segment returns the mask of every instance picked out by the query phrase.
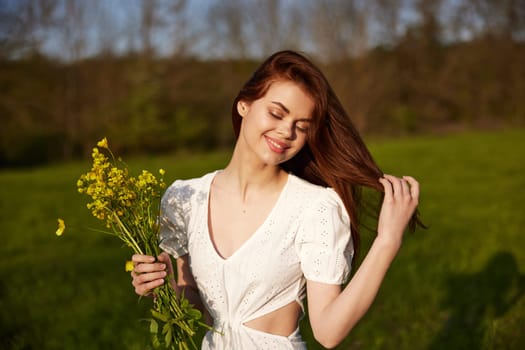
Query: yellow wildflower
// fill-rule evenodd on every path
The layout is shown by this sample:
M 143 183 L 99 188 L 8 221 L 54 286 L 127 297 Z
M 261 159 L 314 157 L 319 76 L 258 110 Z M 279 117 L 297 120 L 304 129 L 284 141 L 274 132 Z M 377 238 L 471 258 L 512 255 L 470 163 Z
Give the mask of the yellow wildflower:
M 56 230 L 56 234 L 57 236 L 61 236 L 63 233 L 65 229 L 65 223 L 63 219 L 59 218 L 58 219 L 58 229 Z
M 160 179 L 156 178 L 151 172 L 144 170 L 136 177 L 131 176 L 127 167 L 120 157 L 116 158 L 109 147 L 107 139 L 103 137 L 91 151 L 92 165 L 90 170 L 80 176 L 76 184 L 78 192 L 87 195 L 91 201 L 85 205 L 93 216 L 105 223 L 106 232 L 116 236 L 136 253 L 149 252 L 153 255 L 159 255 L 158 238 L 159 226 L 157 220 L 158 214 L 158 203 L 161 197 L 162 191 L 166 186 L 163 177 L 165 170 L 159 169 Z M 164 344 L 167 348 L 174 344 L 179 344 L 186 350 L 189 344 L 193 344 L 192 335 L 202 326 L 207 326 L 199 320 L 199 312 L 187 307 L 189 301 L 181 299 L 180 304 L 169 283 L 155 290 L 156 301 L 152 310 L 155 319 L 150 322 L 160 323 L 159 328 L 168 330 L 172 337 L 165 338 Z M 125 271 L 133 271 L 134 265 L 132 261 L 125 261 Z M 59 219 L 59 228 L 56 235 L 61 235 L 65 228 L 63 220 Z M 154 339 L 159 343 L 156 334 Z
M 97 146 L 102 148 L 106 148 L 106 150 L 109 146 L 108 147 L 108 142 L 105 136 L 104 138 L 97 143 Z
M 133 262 L 128 260 L 127 262 L 126 260 L 125 267 L 125 271 L 129 272 L 133 271 L 134 267 L 134 266 Z

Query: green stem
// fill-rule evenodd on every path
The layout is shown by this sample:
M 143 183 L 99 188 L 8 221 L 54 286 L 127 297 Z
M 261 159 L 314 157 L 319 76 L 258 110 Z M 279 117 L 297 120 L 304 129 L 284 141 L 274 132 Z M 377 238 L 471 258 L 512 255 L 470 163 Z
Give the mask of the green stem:
M 115 212 L 112 212 L 114 218 L 122 232 L 126 233 L 125 234 L 125 238 L 127 238 L 122 240 L 126 242 L 126 243 L 130 245 L 135 252 L 135 253 L 140 254 L 144 254 L 142 250 L 131 234 Z

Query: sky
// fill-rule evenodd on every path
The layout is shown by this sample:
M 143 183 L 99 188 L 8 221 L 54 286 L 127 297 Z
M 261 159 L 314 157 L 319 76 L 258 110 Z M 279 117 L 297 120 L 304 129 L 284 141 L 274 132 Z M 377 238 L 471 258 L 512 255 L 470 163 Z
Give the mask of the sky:
M 42 51 L 50 56 L 66 60 L 74 59 L 76 55 L 81 57 L 94 55 L 100 52 L 102 47 L 107 47 L 117 53 L 122 53 L 132 48 L 139 51 L 141 44 L 140 26 L 142 0 L 57 0 L 56 17 L 65 22 L 50 29 L 37 28 L 30 33 L 30 39 L 41 43 Z M 216 19 L 207 13 L 212 6 L 229 3 L 240 8 L 247 3 L 263 3 L 270 0 L 187 0 L 185 11 L 187 22 L 176 28 L 177 20 L 166 8 L 175 4 L 176 0 L 157 0 L 161 9 L 158 14 L 164 22 L 171 26 L 153 33 L 152 41 L 157 53 L 161 55 L 169 54 L 177 44 L 177 37 L 187 44 L 187 54 L 203 57 L 219 57 L 227 55 L 227 36 L 220 38 L 222 27 L 211 27 L 209 23 Z M 27 14 L 20 10 L 24 4 L 37 4 L 37 0 L 0 0 L 0 45 L 13 33 L 18 33 L 25 23 L 30 23 Z M 392 29 L 402 33 L 407 26 L 418 21 L 418 13 L 413 9 L 417 0 L 399 0 L 403 4 L 400 13 L 399 28 Z M 382 40 L 381 33 L 376 30 L 377 19 L 368 22 L 368 44 L 373 47 Z M 316 39 L 310 37 L 311 33 L 304 34 L 308 29 L 302 28 L 296 38 L 307 51 L 316 43 Z M 307 7 L 312 4 L 319 4 L 321 0 L 281 0 L 282 8 L 293 4 Z M 241 11 L 244 31 L 247 23 L 253 23 L 258 20 L 265 25 L 264 19 L 257 17 L 258 13 L 245 13 Z M 459 0 L 442 0 L 444 5 L 441 15 L 446 16 L 452 13 Z M 260 42 L 248 40 L 250 53 L 258 52 Z M 67 8 L 68 4 L 78 5 L 77 17 L 71 16 L 71 10 Z M 282 10 L 280 21 L 286 24 L 288 12 Z M 344 3 L 344 0 L 323 0 L 328 8 L 330 3 Z M 341 38 L 341 32 L 334 32 L 334 37 L 326 39 L 335 41 Z M 81 43 L 79 50 L 74 51 L 75 43 Z M 356 4 L 364 4 L 367 0 L 356 0 Z M 251 26 L 252 31 L 261 28 Z M 462 39 L 468 39 L 468 34 Z

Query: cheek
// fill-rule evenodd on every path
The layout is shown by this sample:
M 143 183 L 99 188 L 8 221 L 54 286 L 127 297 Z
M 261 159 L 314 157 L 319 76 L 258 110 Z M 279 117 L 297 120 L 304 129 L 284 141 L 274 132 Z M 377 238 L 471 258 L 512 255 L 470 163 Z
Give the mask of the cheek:
M 259 127 L 263 129 L 274 128 L 276 125 L 276 120 L 268 116 L 265 111 L 262 111 L 252 117 L 254 117 L 254 121 L 258 126 Z
M 297 141 L 300 148 L 303 148 L 307 143 L 307 138 L 308 140 L 307 134 L 299 131 L 297 133 Z
M 248 122 L 251 125 L 258 127 L 262 127 L 269 122 L 265 116 L 263 111 L 256 105 L 255 105 L 251 107 L 249 111 L 244 118 L 244 121 Z
M 250 142 L 252 142 L 259 139 L 260 135 L 265 133 L 272 128 L 271 123 L 263 116 L 252 112 L 243 119 L 241 127 L 241 131 Z

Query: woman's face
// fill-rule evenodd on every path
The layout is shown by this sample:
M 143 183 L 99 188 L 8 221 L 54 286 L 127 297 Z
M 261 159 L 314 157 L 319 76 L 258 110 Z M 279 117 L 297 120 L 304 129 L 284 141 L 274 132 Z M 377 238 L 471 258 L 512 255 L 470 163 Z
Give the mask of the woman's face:
M 270 165 L 278 165 L 290 159 L 300 151 L 306 142 L 307 135 L 314 108 L 314 103 L 311 97 L 298 85 L 290 81 L 277 81 L 272 83 L 264 96 L 250 103 L 241 101 L 237 104 L 238 111 L 243 119 L 240 132 L 239 141 L 258 156 L 263 163 Z

